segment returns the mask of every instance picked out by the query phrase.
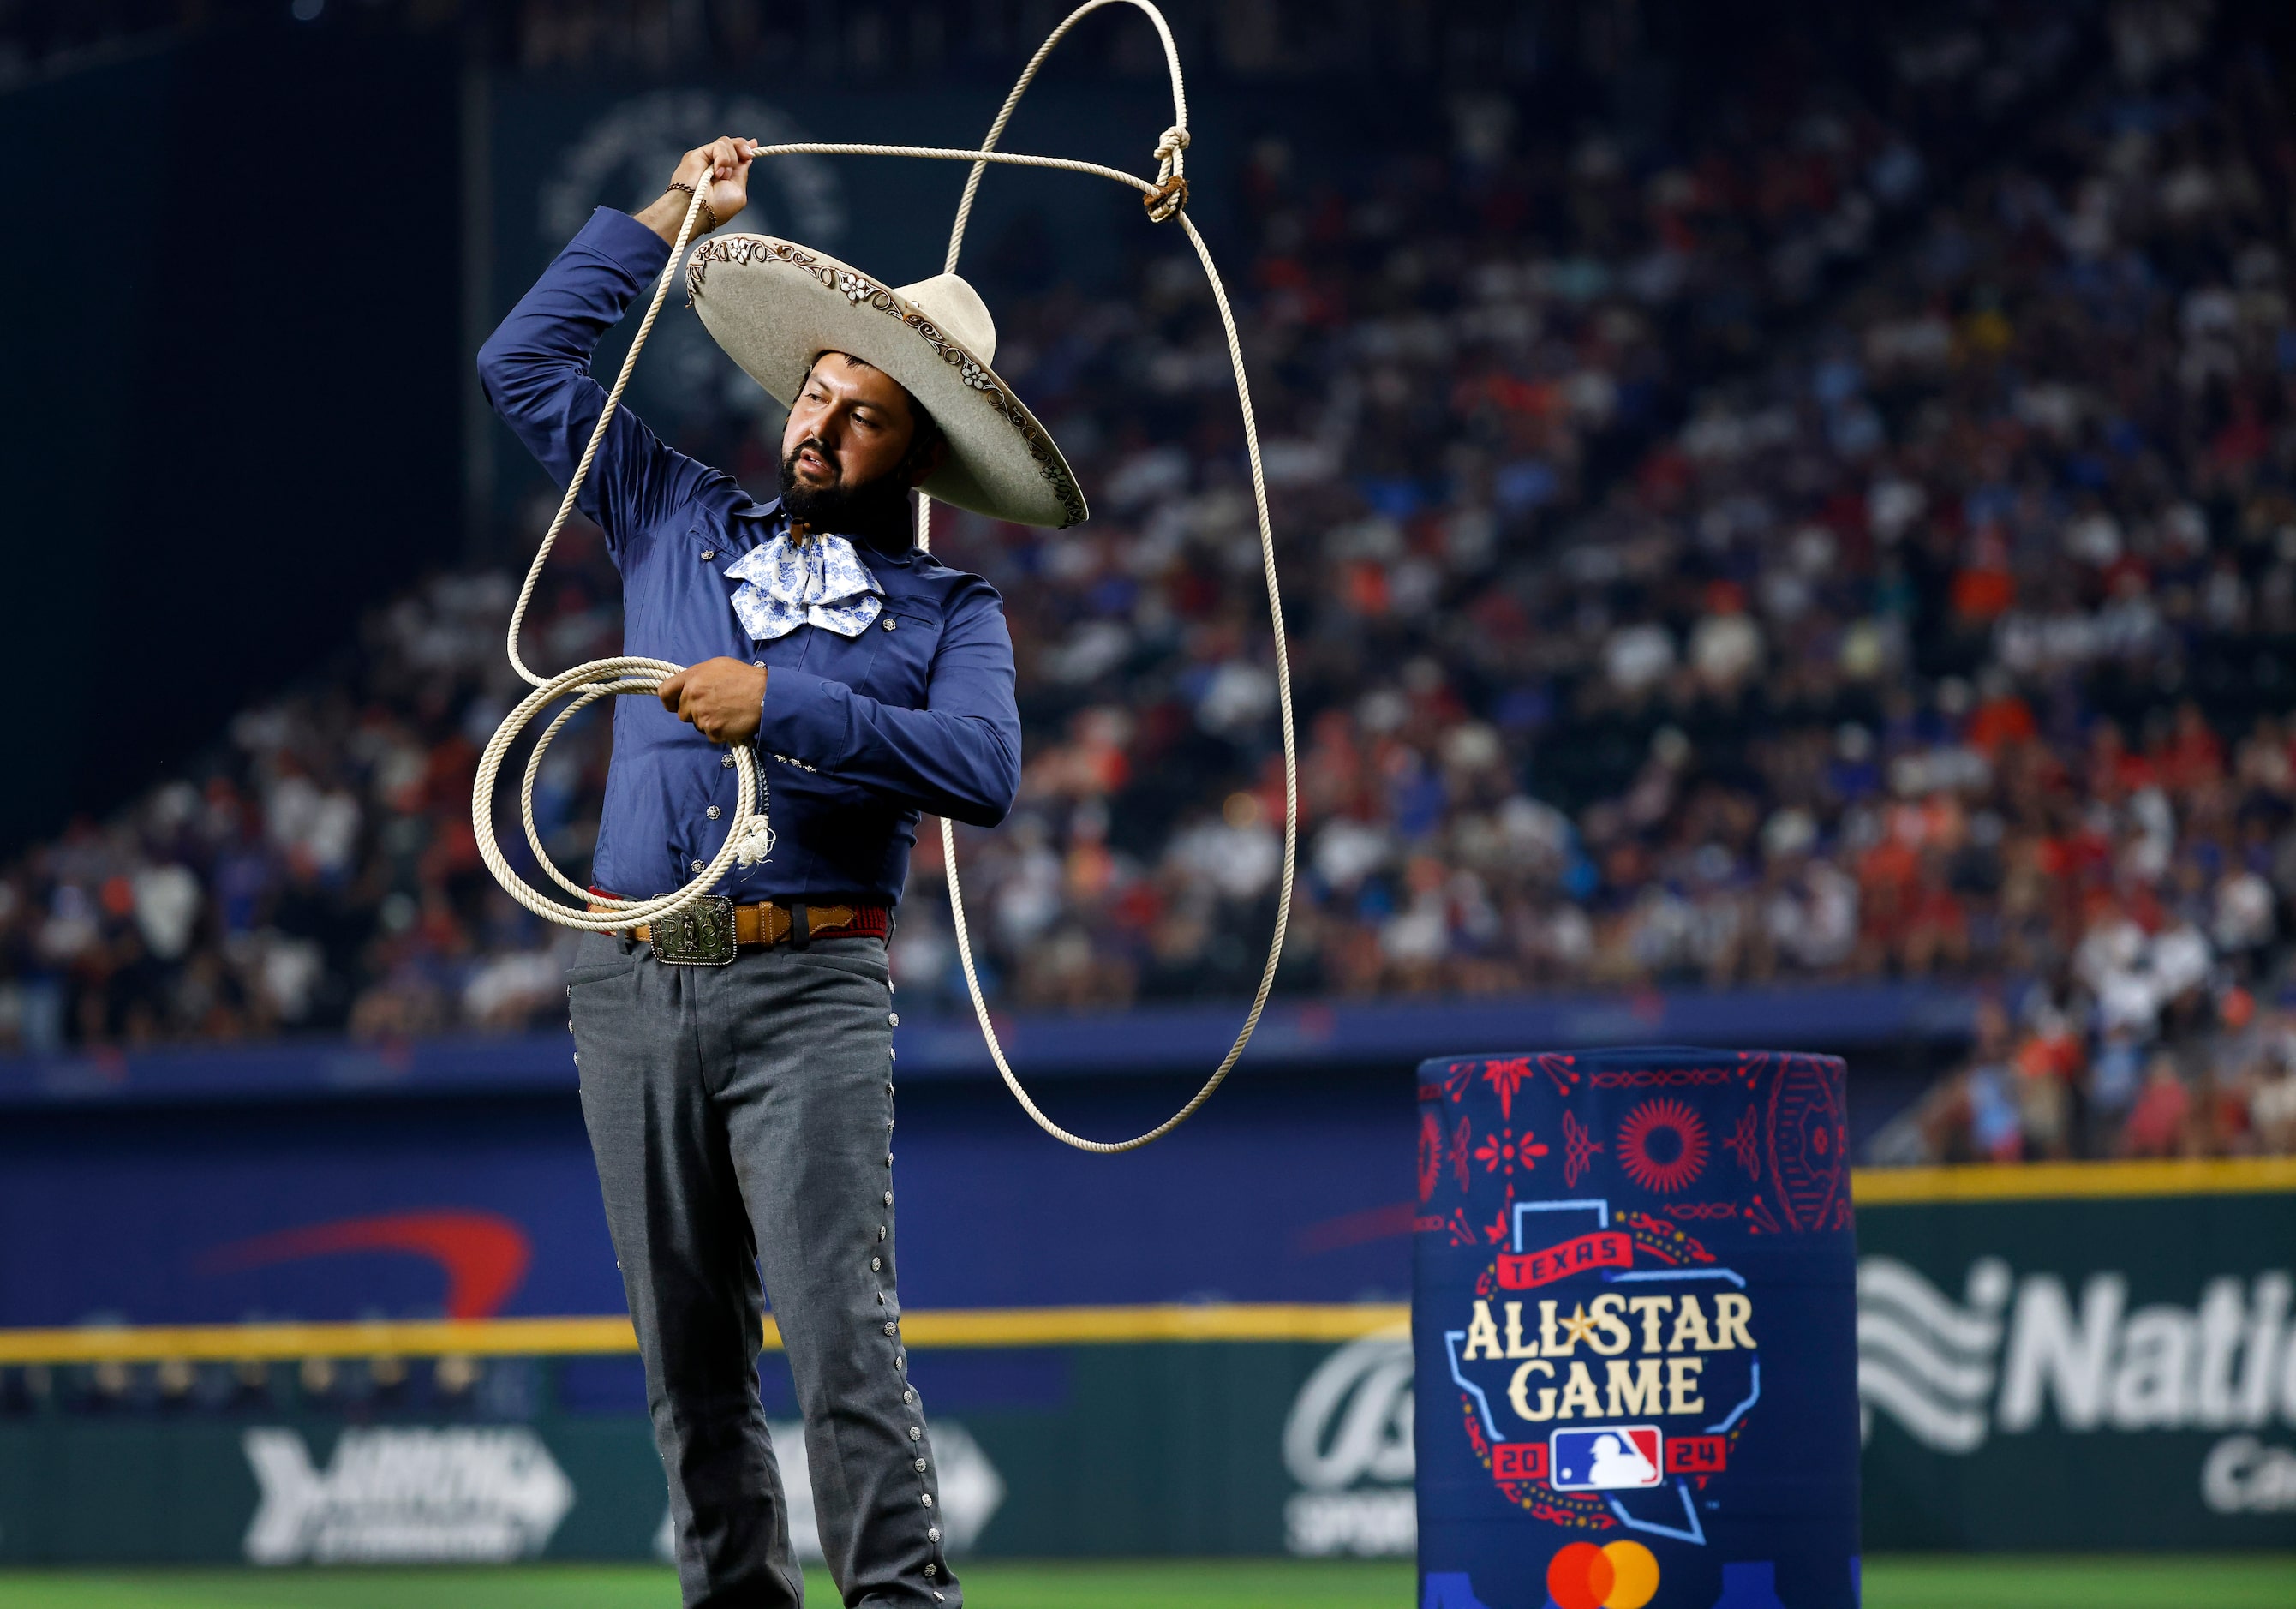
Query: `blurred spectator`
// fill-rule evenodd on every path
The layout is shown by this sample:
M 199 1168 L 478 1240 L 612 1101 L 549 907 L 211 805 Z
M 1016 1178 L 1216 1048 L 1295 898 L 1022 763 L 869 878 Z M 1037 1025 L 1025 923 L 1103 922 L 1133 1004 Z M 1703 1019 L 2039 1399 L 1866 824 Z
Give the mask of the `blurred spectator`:
M 1251 252 L 1231 265 L 1265 439 L 1300 730 L 1300 894 L 1277 981 L 1283 990 L 1371 996 L 1868 978 L 1985 980 L 1999 988 L 1968 1061 L 1886 1137 L 1895 1161 L 2288 1148 L 2296 752 L 2276 690 L 2296 675 L 2296 337 L 2289 312 L 2290 121 L 2270 62 L 2200 6 L 1972 8 L 1916 8 L 1878 58 L 1826 40 L 1744 45 L 1752 66 L 1660 129 L 1627 119 L 1551 130 L 1498 91 L 1332 183 L 1275 139 L 1239 163 Z M 1002 832 L 959 834 L 972 940 L 992 999 L 1070 1009 L 1250 989 L 1273 910 L 1284 802 L 1257 546 L 1218 329 L 1193 266 L 1150 236 L 1121 295 L 998 291 L 1006 372 L 1060 433 L 1095 497 L 1091 527 L 1049 535 L 939 511 L 935 546 L 1003 589 L 1016 643 L 1028 749 L 1021 805 Z M 556 1015 L 560 938 L 493 889 L 467 821 L 477 749 L 519 691 L 499 653 L 511 584 L 496 575 L 443 578 L 375 614 L 344 672 L 242 715 L 201 772 L 37 849 L 0 878 L 0 1043 L 32 1047 L 344 1030 L 370 1038 L 518 1027 Z M 591 533 L 575 532 L 529 627 L 553 664 L 619 651 L 616 583 Z M 905 994 L 963 1004 L 936 823 L 925 823 L 892 956 Z M 562 738 L 537 782 L 537 819 L 554 858 L 578 873 L 594 833 L 606 733 L 596 720 Z M 521 46 L 539 65 L 614 59 L 572 3 L 529 9 Z M 750 475 L 771 473 L 749 414 L 698 405 L 681 445 Z

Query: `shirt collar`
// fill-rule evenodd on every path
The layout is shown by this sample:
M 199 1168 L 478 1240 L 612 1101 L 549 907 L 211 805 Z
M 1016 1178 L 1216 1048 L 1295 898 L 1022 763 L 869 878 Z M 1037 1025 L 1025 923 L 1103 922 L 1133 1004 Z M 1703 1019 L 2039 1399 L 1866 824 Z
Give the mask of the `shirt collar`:
M 763 532 L 744 532 L 757 541 L 785 533 L 788 522 L 780 496 L 762 502 L 751 497 L 745 505 L 732 509 L 730 516 L 734 520 L 762 522 L 767 527 Z M 910 568 L 922 552 L 914 540 L 904 553 L 890 555 L 862 540 L 849 537 L 857 553 L 868 566 L 890 563 Z

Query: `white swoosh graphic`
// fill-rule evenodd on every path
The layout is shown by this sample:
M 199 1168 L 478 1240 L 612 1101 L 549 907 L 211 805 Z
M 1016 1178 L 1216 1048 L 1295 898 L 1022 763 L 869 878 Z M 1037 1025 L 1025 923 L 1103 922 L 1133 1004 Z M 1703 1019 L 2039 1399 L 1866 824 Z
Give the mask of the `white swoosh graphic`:
M 1946 1355 L 1924 1337 L 1882 1313 L 1860 1312 L 1857 1330 L 1861 1370 L 1873 1362 L 1912 1375 L 1939 1395 L 1964 1403 L 1974 1403 L 1985 1398 L 1995 1382 L 1989 1355 L 1980 1360 L 1964 1360 Z
M 1957 1454 L 1972 1451 L 1985 1441 L 1989 1427 L 1982 1408 L 1954 1409 L 1939 1406 L 1931 1398 L 1891 1371 L 1871 1369 L 1861 1363 L 1857 1384 L 1861 1400 L 1883 1409 L 1925 1445 Z
M 1897 1260 L 1875 1256 L 1860 1261 L 1857 1276 L 1857 1292 L 1861 1310 L 1869 1303 L 1892 1305 L 1962 1352 L 1989 1351 L 1997 1345 L 2001 1335 L 1998 1319 L 1988 1313 L 1971 1313 L 1956 1306 L 1917 1272 Z

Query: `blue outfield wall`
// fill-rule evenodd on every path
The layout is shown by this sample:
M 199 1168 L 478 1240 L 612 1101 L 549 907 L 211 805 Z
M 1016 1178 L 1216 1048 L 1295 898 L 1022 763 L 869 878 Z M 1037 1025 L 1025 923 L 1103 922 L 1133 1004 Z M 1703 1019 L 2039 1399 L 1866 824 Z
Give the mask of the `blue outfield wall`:
M 647 1558 L 665 1545 L 664 1500 L 562 1033 L 392 1050 L 313 1045 L 0 1063 L 0 1563 Z M 1011 1556 L 1259 1553 L 1408 1555 L 1415 1544 L 1409 1234 L 1423 1178 L 1413 1067 L 1424 1050 L 1669 1039 L 1832 1050 L 1849 1059 L 1851 1134 L 1874 1127 L 1949 1054 L 1970 1023 L 1969 997 L 1930 990 L 1851 989 L 1405 1006 L 1295 1005 L 1278 1011 L 1227 1088 L 1173 1137 L 1120 1158 L 1078 1154 L 1037 1133 L 988 1068 L 972 1024 L 912 1021 L 898 1030 L 906 1331 L 933 1420 L 952 1547 Z M 2280 1547 L 2296 1543 L 2296 1161 L 1869 1172 L 1857 1184 L 1866 1548 Z M 1234 1030 L 1233 1006 L 1006 1024 L 1046 1107 L 1088 1135 L 1137 1133 L 1184 1099 Z M 806 1490 L 787 1369 L 769 1356 L 760 1379 L 794 1494 Z M 1606 1188 L 1666 1209 L 1612 1138 L 1594 1162 Z
M 622 1304 L 577 1103 L 570 1038 L 546 1034 L 381 1048 L 324 1043 L 0 1062 L 0 1328 L 74 1325 L 617 1313 Z M 997 1081 L 971 1021 L 910 1021 L 897 1031 L 905 1305 L 925 1309 L 1184 1301 L 1397 1301 L 1407 1295 L 1415 1060 L 1497 1044 L 1766 1043 L 1848 1053 L 1855 1102 L 1859 1052 L 1965 1034 L 1974 998 L 1951 989 L 1863 987 L 1402 1005 L 1289 1004 L 1270 1011 L 1231 1085 L 1175 1136 L 1114 1159 L 1078 1153 L 1039 1135 Z M 1021 1017 L 1003 1025 L 1016 1065 L 1040 1082 L 1052 1113 L 1081 1133 L 1115 1138 L 1164 1117 L 1226 1048 L 1241 1014 L 1225 1004 L 1093 1017 Z

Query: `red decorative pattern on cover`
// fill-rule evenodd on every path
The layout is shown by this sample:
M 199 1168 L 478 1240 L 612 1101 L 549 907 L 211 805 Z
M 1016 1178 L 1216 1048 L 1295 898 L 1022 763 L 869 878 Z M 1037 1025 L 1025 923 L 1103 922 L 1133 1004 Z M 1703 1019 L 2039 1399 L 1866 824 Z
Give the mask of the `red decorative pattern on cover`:
M 1733 1132 L 1721 1142 L 1736 1158 L 1753 1182 L 1759 1183 L 1761 1177 L 1760 1149 L 1758 1111 L 1755 1106 L 1750 1105 L 1742 1111 Z
M 1803 1233 L 1840 1228 L 1849 1221 L 1846 1117 L 1841 1086 L 1816 1057 L 1790 1054 L 1778 1057 L 1778 1073 L 1772 1085 L 1764 1128 L 1771 1187 L 1754 1202 L 1747 1216 L 1757 1233 Z M 1753 1053 L 1766 1062 L 1772 1053 Z
M 1597 1088 L 1689 1087 L 1725 1084 L 1734 1081 L 1734 1072 L 1728 1068 L 1710 1066 L 1703 1067 L 1644 1069 L 1611 1069 L 1597 1071 L 1591 1075 L 1591 1086 Z
M 1676 1194 L 1691 1184 L 1703 1172 L 1709 1151 L 1705 1122 L 1689 1104 L 1677 1098 L 1659 1098 L 1636 1104 L 1620 1125 L 1617 1137 L 1617 1155 L 1622 1170 L 1642 1188 L 1661 1194 Z
M 1438 1086 L 1450 1103 L 1456 1104 L 1462 1099 L 1472 1079 L 1474 1067 L 1473 1063 L 1455 1063 L 1447 1065 Z
M 1502 1119 L 1511 1121 L 1513 1101 L 1521 1086 L 1531 1076 L 1530 1058 L 1525 1057 L 1488 1061 L 1483 1063 L 1482 1077 L 1492 1088 L 1499 1101 Z
M 1538 1159 L 1548 1155 L 1550 1147 L 1536 1139 L 1536 1135 L 1527 1129 L 1519 1138 L 1508 1129 L 1502 1129 L 1487 1134 L 1473 1153 L 1474 1160 L 1481 1163 L 1485 1172 L 1500 1172 L 1510 1177 L 1518 1164 L 1527 1172 L 1536 1168 Z
M 1603 1151 L 1603 1145 L 1593 1138 L 1592 1133 L 1575 1113 L 1566 1110 L 1562 1118 L 1562 1130 L 1565 1148 L 1564 1165 L 1566 1187 L 1575 1187 L 1592 1165 L 1593 1158 Z

